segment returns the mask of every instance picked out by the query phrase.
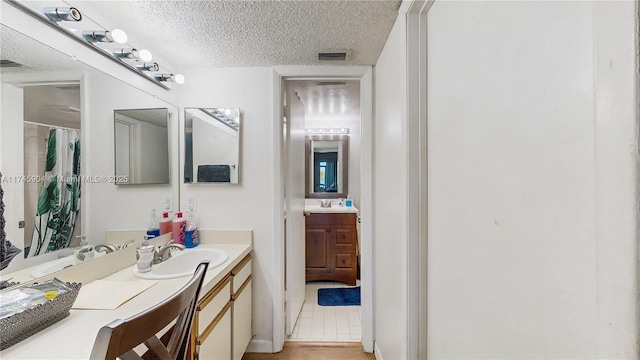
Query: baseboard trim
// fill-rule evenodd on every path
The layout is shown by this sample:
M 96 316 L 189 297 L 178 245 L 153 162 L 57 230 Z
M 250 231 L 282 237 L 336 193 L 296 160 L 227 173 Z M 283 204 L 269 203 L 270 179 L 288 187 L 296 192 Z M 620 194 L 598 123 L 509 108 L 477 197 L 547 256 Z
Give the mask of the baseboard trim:
M 384 360 L 384 358 L 381 351 L 380 350 L 377 342 L 374 342 L 374 355 L 375 353 L 376 360 Z
M 284 345 L 285 348 L 295 348 L 308 347 L 343 348 L 362 348 L 362 344 L 359 342 L 326 342 L 304 341 L 286 341 Z
M 273 353 L 273 341 L 263 340 L 251 340 L 247 347 L 247 348 L 245 352 L 250 353 Z

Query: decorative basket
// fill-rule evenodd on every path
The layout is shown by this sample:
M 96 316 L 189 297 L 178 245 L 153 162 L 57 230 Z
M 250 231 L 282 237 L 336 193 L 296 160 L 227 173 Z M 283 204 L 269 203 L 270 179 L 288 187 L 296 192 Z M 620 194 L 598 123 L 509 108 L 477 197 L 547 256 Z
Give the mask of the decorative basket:
M 66 317 L 70 314 L 70 310 L 79 292 L 81 285 L 80 283 L 66 283 L 72 290 L 62 294 L 53 299 L 17 314 L 1 319 L 0 320 L 0 350 L 3 350 L 29 337 Z

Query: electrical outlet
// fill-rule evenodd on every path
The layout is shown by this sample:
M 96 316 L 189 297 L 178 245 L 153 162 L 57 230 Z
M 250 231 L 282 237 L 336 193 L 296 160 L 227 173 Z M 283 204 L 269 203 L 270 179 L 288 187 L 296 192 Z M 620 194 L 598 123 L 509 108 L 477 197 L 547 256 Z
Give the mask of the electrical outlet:
M 165 195 L 164 200 L 164 211 L 171 211 L 172 209 L 172 199 L 171 195 Z
M 194 195 L 190 195 L 188 196 L 187 197 L 187 211 L 195 213 L 196 211 L 196 200 Z

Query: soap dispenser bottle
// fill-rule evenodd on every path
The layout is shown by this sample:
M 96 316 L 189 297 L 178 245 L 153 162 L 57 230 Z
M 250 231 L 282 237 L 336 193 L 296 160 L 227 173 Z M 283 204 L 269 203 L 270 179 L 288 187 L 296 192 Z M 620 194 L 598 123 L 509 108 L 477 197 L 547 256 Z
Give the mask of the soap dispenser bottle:
M 348 194 L 345 202 L 345 206 L 348 207 L 352 207 L 353 205 L 353 201 Z
M 177 212 L 176 217 L 173 221 L 172 235 L 174 242 L 180 244 L 184 244 L 187 223 L 186 219 L 182 217 L 182 212 Z
M 162 218 L 159 223 L 160 235 L 164 235 L 164 234 L 172 232 L 172 220 L 170 216 L 169 212 L 165 212 L 162 214 Z
M 196 247 L 199 243 L 199 232 L 198 234 L 196 219 L 193 211 L 190 211 L 187 222 L 187 229 L 185 235 L 184 243 L 185 247 L 190 248 Z
M 150 223 L 146 234 L 147 234 L 149 239 L 155 237 L 160 236 L 160 230 L 158 220 L 155 209 L 152 209 L 151 212 Z

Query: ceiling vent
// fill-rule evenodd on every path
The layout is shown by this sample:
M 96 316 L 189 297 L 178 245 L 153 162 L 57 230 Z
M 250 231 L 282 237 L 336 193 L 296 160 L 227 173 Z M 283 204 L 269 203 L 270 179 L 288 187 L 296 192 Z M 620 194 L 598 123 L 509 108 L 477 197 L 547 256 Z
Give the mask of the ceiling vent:
M 23 65 L 19 63 L 6 59 L 2 59 L 4 60 L 0 60 L 0 68 L 14 68 L 23 67 Z
M 351 51 L 349 50 L 342 50 L 338 51 L 322 51 L 317 53 L 317 59 L 320 61 L 347 61 L 349 60 L 351 55 Z

